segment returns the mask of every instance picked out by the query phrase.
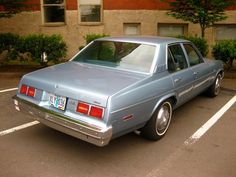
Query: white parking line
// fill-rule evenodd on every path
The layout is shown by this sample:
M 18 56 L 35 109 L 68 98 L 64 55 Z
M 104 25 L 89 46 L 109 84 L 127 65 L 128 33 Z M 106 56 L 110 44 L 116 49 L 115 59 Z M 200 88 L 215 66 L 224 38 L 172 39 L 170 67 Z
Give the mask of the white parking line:
M 16 90 L 19 88 L 9 88 L 11 89 L 0 90 L 0 93 L 3 93 Z
M 33 126 L 40 123 L 41 122 L 35 121 L 28 123 L 12 128 L 7 130 L 5 130 L 1 132 L 0 131 L 0 136 L 3 136 L 14 132 L 20 130 L 27 128 L 31 126 Z M 8 89 L 0 90 L 0 93 L 3 93 L 13 91 L 18 89 L 17 86 L 16 88 L 12 88 Z
M 189 146 L 193 144 L 197 141 L 212 127 L 222 116 L 236 101 L 236 94 L 232 99 L 227 102 L 218 112 L 214 115 L 201 127 L 190 137 L 184 142 L 184 145 Z
M 173 162 L 177 162 L 181 156 L 183 156 L 186 151 L 186 148 L 188 148 L 195 143 L 212 127 L 222 116 L 236 101 L 236 95 L 228 101 L 218 112 L 214 115 L 201 127 L 190 137 L 185 141 L 183 146 L 181 146 L 175 151 L 158 166 L 158 168 L 152 170 L 145 176 L 148 177 L 163 177 L 166 172 L 170 170 L 173 166 Z
M 0 136 L 3 136 L 14 132 L 19 130 L 27 128 L 31 126 L 33 126 L 40 123 L 41 122 L 35 121 L 31 122 L 15 127 L 7 130 L 5 130 L 1 132 L 0 131 Z

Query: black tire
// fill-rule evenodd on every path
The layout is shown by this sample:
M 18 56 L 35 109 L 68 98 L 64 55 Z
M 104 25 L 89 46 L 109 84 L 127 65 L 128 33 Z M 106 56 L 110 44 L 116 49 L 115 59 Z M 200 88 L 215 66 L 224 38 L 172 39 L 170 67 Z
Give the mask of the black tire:
M 172 113 L 172 104 L 171 100 L 167 100 L 161 103 L 161 104 L 156 110 L 149 121 L 147 123 L 141 130 L 141 133 L 145 138 L 156 141 L 157 140 L 161 139 L 166 133 L 169 127 L 171 121 Z
M 218 74 L 215 79 L 213 84 L 209 87 L 207 91 L 207 95 L 210 97 L 214 97 L 218 95 L 219 95 L 220 91 L 221 84 L 222 78 L 221 74 Z

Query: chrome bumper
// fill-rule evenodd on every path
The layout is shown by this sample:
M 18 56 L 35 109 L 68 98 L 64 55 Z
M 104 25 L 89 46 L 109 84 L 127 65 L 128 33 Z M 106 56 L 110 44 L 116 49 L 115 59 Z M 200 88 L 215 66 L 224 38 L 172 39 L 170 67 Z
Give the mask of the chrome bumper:
M 73 120 L 58 113 L 44 108 L 31 103 L 16 96 L 13 97 L 13 98 L 16 110 L 32 115 L 33 119 L 37 120 L 42 123 L 48 126 L 77 138 L 93 144 L 99 146 L 104 146 L 108 144 L 112 136 L 112 129 L 111 127 L 107 128 L 106 129 L 94 126 L 84 122 L 76 121 Z

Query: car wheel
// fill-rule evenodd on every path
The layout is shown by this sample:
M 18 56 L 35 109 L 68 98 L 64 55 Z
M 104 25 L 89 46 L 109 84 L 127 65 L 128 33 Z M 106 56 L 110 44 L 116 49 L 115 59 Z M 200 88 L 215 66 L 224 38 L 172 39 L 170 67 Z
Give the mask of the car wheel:
M 151 140 L 158 140 L 162 138 L 165 134 L 167 131 L 171 121 L 172 113 L 172 104 L 171 100 L 167 100 L 163 102 L 162 103 L 157 109 L 151 118 L 147 123 L 142 129 L 141 132 L 144 137 Z
M 214 97 L 218 95 L 220 91 L 221 84 L 222 78 L 221 74 L 218 74 L 214 82 L 209 88 L 207 91 L 208 91 L 208 95 L 211 97 Z

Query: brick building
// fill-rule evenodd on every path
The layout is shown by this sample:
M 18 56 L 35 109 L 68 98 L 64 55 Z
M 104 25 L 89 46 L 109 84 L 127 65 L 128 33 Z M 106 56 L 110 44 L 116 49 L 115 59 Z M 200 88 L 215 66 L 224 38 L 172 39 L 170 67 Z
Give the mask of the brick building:
M 83 36 L 92 33 L 102 34 L 104 33 L 112 36 L 127 35 L 155 35 L 164 36 L 187 35 L 200 36 L 200 30 L 199 25 L 195 25 L 181 20 L 177 20 L 172 17 L 165 15 L 169 6 L 160 0 L 33 0 L 29 2 L 33 4 L 32 11 L 24 12 L 18 14 L 12 18 L 6 18 L 0 19 L 0 33 L 7 32 L 17 33 L 23 35 L 35 33 L 55 34 L 53 33 L 61 34 L 64 38 L 68 46 L 68 58 L 75 54 L 79 47 L 85 44 Z M 228 18 L 224 21 L 219 22 L 212 28 L 206 30 L 206 35 L 209 45 L 213 45 L 216 40 L 236 38 L 236 8 L 232 7 L 226 11 Z

